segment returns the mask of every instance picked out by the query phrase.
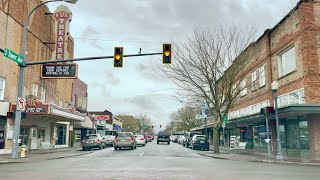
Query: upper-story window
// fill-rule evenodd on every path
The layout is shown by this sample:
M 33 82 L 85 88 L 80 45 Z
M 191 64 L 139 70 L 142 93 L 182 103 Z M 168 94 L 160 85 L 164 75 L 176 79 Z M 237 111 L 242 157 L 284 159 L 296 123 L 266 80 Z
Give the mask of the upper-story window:
M 243 96 L 247 94 L 246 79 L 244 79 L 240 82 L 240 86 L 241 90 L 240 88 L 241 92 L 240 90 L 240 95 Z
M 285 76 L 286 75 L 296 70 L 296 59 L 295 48 L 294 46 L 290 48 L 278 55 L 278 63 L 279 77 Z
M 3 101 L 4 99 L 5 84 L 5 79 L 0 77 L 0 100 Z
M 257 88 L 257 72 L 258 71 L 254 70 L 251 75 L 252 79 L 252 90 L 256 90 Z
M 259 68 L 259 86 L 261 87 L 265 86 L 266 82 L 265 77 L 266 77 L 265 72 L 265 66 L 264 65 L 260 67 Z
M 38 84 L 33 84 L 32 89 L 32 95 L 36 96 L 37 98 L 38 94 Z
M 45 87 L 41 87 L 41 102 L 44 102 L 42 103 L 46 102 L 46 88 Z

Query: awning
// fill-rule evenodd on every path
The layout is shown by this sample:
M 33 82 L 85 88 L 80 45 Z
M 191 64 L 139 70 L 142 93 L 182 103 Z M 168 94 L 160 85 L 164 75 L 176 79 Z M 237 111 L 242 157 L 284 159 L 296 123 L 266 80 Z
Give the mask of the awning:
M 113 129 L 118 131 L 122 131 L 121 127 L 119 125 L 115 124 L 113 124 L 114 129 L 113 127 Z
M 212 128 L 213 128 L 213 124 L 207 124 L 209 125 L 197 127 L 190 129 L 190 131 L 198 131 L 203 129 Z
M 320 114 L 320 105 L 316 104 L 301 104 L 297 105 L 291 105 L 278 108 L 278 112 L 279 118 L 284 118 L 302 116 L 314 114 Z M 232 127 L 236 125 L 237 124 L 250 124 L 254 123 L 265 122 L 265 117 L 259 113 L 254 114 L 234 119 L 232 119 L 227 121 L 227 126 L 231 126 Z M 274 115 L 269 115 L 268 118 L 270 120 L 275 120 L 275 115 L 273 114 Z
M 80 129 L 81 128 L 92 129 L 93 127 L 93 123 L 90 118 L 89 116 L 85 116 L 85 118 L 84 122 L 75 122 L 74 124 L 74 128 Z

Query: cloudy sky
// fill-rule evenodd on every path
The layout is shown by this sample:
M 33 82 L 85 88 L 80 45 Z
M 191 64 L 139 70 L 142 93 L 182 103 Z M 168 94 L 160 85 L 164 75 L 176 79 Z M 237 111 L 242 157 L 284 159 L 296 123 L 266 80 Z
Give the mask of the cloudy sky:
M 73 11 L 73 19 L 71 23 L 71 33 L 75 40 L 75 57 L 101 56 L 112 55 L 114 46 L 123 46 L 125 54 L 137 53 L 140 47 L 143 53 L 161 52 L 162 43 L 172 39 L 176 41 L 183 40 L 191 33 L 194 27 L 207 27 L 211 28 L 222 23 L 232 23 L 248 25 L 254 25 L 257 29 L 257 37 L 261 35 L 265 29 L 273 27 L 290 10 L 297 0 L 79 0 L 76 5 L 65 4 Z M 124 58 L 124 68 L 113 68 L 113 60 L 106 60 L 79 62 L 79 78 L 88 84 L 89 101 L 88 106 L 89 110 L 96 111 L 107 109 L 115 114 L 124 113 L 135 115 L 142 113 L 149 115 L 152 119 L 155 125 L 168 123 L 170 114 L 183 105 L 172 97 L 176 90 L 176 86 L 168 79 L 162 77 L 155 65 L 162 63 L 160 56 Z M 52 11 L 62 3 L 51 3 L 49 6 Z

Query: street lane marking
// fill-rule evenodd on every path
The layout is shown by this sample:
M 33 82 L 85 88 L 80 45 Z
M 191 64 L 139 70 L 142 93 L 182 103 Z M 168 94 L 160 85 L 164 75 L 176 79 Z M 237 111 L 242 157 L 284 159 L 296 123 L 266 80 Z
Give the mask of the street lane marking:
M 142 155 L 146 152 L 142 152 L 139 156 L 144 156 Z

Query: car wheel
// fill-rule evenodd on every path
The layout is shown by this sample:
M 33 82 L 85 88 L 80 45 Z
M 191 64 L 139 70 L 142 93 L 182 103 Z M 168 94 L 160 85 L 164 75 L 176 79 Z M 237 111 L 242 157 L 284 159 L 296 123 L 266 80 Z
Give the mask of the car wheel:
M 103 145 L 101 143 L 98 148 L 101 149 L 103 148 Z
M 183 147 L 185 147 L 185 144 L 183 144 Z
M 170 143 L 171 142 L 167 142 L 168 146 Z
M 208 149 L 205 150 L 208 151 L 209 151 L 209 147 Z
M 87 148 L 83 147 L 82 148 L 83 151 L 87 151 Z
M 106 144 L 104 144 L 103 147 L 104 150 L 106 148 Z
M 118 148 L 116 147 L 114 147 L 115 152 Z
M 194 150 L 194 146 L 191 146 L 191 149 Z
M 159 144 L 158 140 L 157 143 L 158 144 Z

